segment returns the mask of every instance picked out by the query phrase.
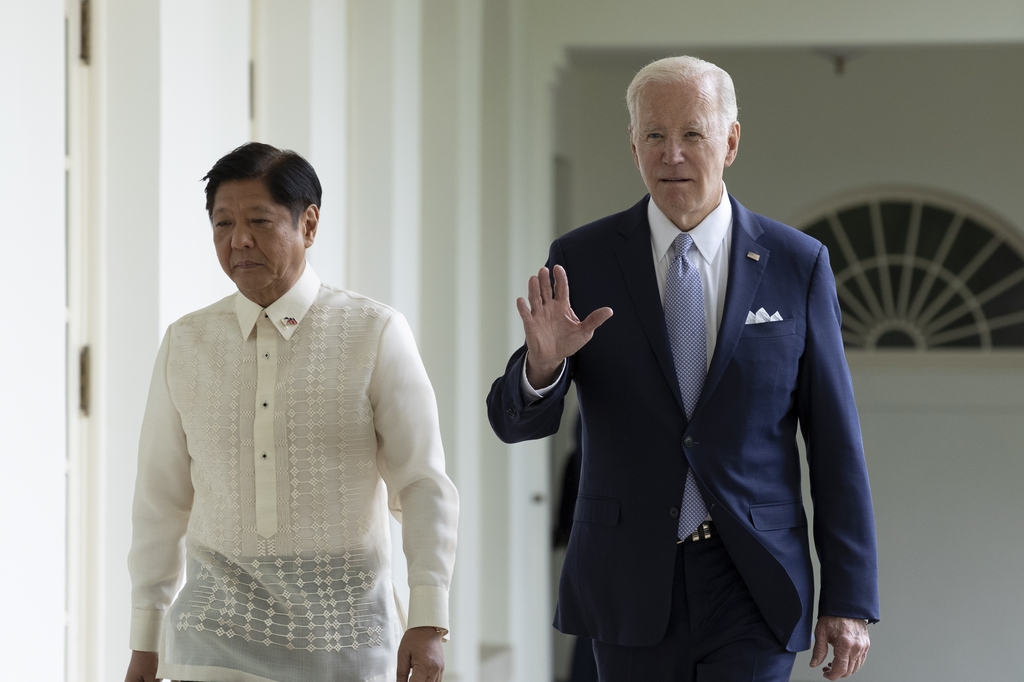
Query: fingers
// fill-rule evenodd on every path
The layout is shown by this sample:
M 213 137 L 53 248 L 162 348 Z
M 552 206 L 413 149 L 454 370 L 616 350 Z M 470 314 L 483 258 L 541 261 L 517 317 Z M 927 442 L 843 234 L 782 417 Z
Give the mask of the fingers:
M 540 310 L 543 304 L 543 300 L 541 288 L 541 278 L 538 276 L 531 276 L 528 282 L 528 298 L 531 310 L 536 313 Z
M 817 631 L 815 632 L 814 643 L 810 665 L 812 667 L 816 667 L 822 664 L 827 656 L 828 652 L 828 643 L 824 633 Z
M 410 671 L 410 659 L 408 655 L 401 655 L 400 653 L 398 663 L 397 678 L 397 682 L 408 682 Z
M 566 272 L 561 265 L 555 265 L 553 271 L 554 283 L 553 298 L 562 301 L 569 301 L 569 290 Z
M 531 309 L 533 313 L 537 313 L 541 307 L 552 301 L 554 297 L 551 281 L 551 276 L 547 267 L 542 267 L 536 276 L 531 276 L 528 282 L 528 298 Z M 567 283 L 564 271 L 559 265 L 555 267 L 556 275 L 560 271 L 566 293 L 567 291 Z
M 524 324 L 529 324 L 532 320 L 531 310 L 524 298 L 521 297 L 516 300 L 517 309 Z
M 555 298 L 552 287 L 551 274 L 547 267 L 542 267 L 539 271 L 537 276 L 539 280 L 542 298 L 545 303 L 550 301 Z M 563 280 L 565 277 L 564 269 L 556 264 L 555 269 L 556 276 L 559 271 L 561 271 Z
M 828 666 L 824 676 L 830 680 L 836 680 L 848 676 L 853 673 L 849 668 L 849 660 L 848 655 L 837 652 L 832 661 Z
M 823 675 L 826 679 L 835 680 L 849 677 L 857 672 L 865 662 L 867 653 L 870 646 L 870 640 L 865 623 L 857 619 L 834 617 L 820 617 L 815 629 L 815 643 L 810 666 L 815 667 L 823 662 L 828 654 L 828 645 L 833 647 L 833 659 L 823 669 Z

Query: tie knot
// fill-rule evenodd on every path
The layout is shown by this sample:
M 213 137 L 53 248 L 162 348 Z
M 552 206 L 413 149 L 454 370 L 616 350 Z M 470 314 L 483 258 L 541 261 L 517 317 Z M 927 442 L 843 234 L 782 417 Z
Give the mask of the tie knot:
M 682 232 L 674 239 L 674 248 L 676 257 L 688 258 L 687 254 L 694 243 L 692 238 L 688 233 Z

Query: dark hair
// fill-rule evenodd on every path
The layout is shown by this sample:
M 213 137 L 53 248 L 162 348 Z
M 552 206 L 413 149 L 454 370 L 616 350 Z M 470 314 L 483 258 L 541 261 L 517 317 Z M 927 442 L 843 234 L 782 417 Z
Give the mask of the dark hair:
M 288 208 L 296 225 L 301 214 L 312 204 L 320 208 L 322 189 L 314 168 L 302 157 L 292 150 L 281 150 L 265 143 L 249 142 L 220 158 L 203 178 L 207 183 L 205 190 L 207 211 L 211 218 L 217 191 L 222 182 L 255 179 L 263 182 L 275 202 Z

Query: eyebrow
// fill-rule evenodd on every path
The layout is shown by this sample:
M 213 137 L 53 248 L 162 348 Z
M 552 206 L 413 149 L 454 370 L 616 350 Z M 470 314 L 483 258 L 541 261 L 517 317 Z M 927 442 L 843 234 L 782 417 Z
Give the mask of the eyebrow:
M 242 210 L 246 212 L 259 212 L 269 214 L 273 213 L 272 209 L 266 205 L 262 204 L 256 204 L 258 205 L 248 206 Z M 229 208 L 222 206 L 213 208 L 212 214 L 214 215 L 225 212 L 230 212 Z

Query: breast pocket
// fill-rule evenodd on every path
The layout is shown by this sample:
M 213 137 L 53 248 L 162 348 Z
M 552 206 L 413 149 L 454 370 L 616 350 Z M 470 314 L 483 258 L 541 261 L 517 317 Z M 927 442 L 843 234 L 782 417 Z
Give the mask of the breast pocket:
M 767 338 L 789 336 L 796 333 L 796 319 L 768 322 L 753 324 L 746 324 L 741 335 L 741 339 L 758 338 Z

